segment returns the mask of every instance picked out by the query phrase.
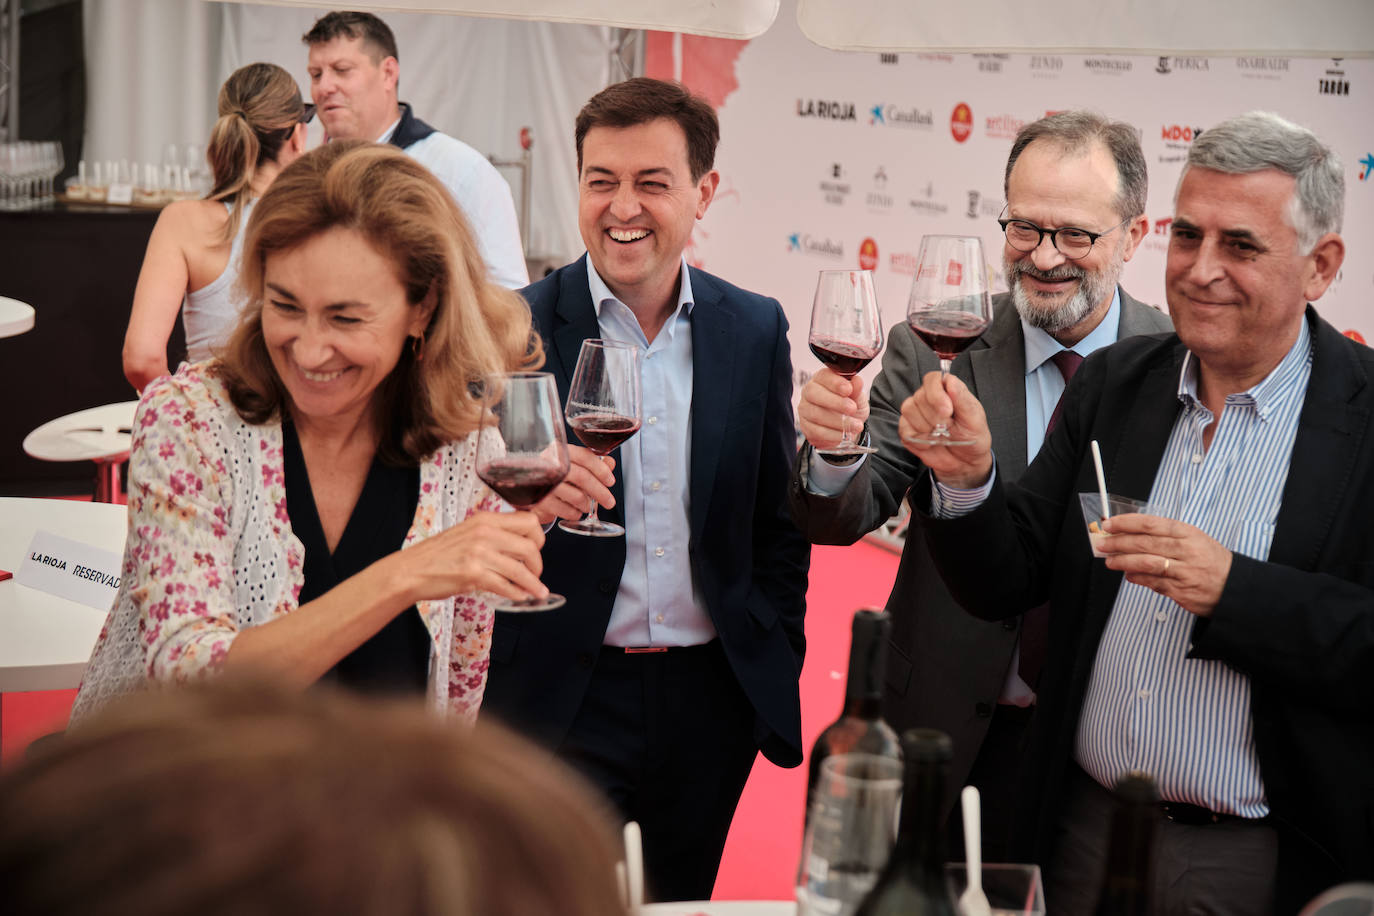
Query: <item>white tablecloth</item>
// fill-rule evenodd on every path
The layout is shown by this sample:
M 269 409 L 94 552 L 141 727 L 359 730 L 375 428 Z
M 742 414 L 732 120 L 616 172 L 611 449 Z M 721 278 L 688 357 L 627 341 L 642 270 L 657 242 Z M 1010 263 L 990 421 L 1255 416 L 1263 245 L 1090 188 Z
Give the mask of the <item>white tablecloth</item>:
M 795 916 L 797 904 L 793 901 L 697 901 L 648 904 L 640 908 L 639 913 L 643 916 Z
M 67 689 L 77 687 L 107 613 L 21 585 L 11 578 L 0 583 L 0 692 Z M 127 529 L 126 506 L 59 499 L 0 498 L 0 569 L 16 573 L 36 528 L 122 554 Z
M 8 297 L 0 296 L 0 337 L 8 337 L 24 333 L 33 328 L 35 321 L 35 311 L 32 306 L 22 302 Z

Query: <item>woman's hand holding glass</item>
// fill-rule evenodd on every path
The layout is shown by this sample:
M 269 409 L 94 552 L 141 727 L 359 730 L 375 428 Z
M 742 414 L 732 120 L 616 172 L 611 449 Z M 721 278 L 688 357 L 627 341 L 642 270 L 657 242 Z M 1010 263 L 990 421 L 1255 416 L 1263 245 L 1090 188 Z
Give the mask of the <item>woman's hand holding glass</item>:
M 539 579 L 542 572 L 543 529 L 532 512 L 477 512 L 462 522 L 389 557 L 401 565 L 400 578 L 412 600 L 440 600 L 454 595 L 483 591 L 514 601 L 546 598 L 550 593 Z

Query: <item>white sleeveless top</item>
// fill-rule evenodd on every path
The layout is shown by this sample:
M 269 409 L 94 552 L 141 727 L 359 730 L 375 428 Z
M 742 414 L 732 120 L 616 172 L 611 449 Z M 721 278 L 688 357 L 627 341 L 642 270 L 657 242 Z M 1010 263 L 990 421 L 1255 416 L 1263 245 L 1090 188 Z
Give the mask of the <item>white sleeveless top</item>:
M 210 358 L 212 349 L 225 343 L 237 323 L 242 302 L 235 286 L 239 272 L 246 227 L 254 202 L 250 200 L 244 207 L 237 230 L 232 240 L 230 254 L 224 270 L 215 280 L 198 290 L 186 294 L 182 312 L 189 362 L 198 362 Z M 232 210 L 232 204 L 225 203 L 226 208 Z

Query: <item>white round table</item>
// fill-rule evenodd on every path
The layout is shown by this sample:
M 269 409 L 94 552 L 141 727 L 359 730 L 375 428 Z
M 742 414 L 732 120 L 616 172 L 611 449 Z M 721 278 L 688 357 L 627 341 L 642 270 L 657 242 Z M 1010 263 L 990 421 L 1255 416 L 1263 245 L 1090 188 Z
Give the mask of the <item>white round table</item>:
M 797 905 L 795 901 L 775 901 L 757 900 L 755 901 L 695 901 L 646 904 L 638 909 L 639 916 L 795 916 Z
M 16 299 L 0 296 L 0 337 L 8 337 L 24 333 L 33 328 L 35 321 L 35 311 L 33 307 Z
M 106 617 L 106 612 L 18 584 L 12 577 L 0 583 L 0 692 L 67 689 L 77 687 Z M 0 498 L 0 569 L 17 572 L 35 530 L 43 530 L 123 555 L 127 527 L 125 506 L 72 500 Z
M 131 446 L 131 430 L 138 401 L 127 401 L 78 411 L 48 422 L 30 432 L 23 441 L 23 450 L 33 458 L 49 461 L 95 461 L 97 469 L 94 497 L 98 502 L 116 502 L 120 493 L 120 469 L 128 457 Z

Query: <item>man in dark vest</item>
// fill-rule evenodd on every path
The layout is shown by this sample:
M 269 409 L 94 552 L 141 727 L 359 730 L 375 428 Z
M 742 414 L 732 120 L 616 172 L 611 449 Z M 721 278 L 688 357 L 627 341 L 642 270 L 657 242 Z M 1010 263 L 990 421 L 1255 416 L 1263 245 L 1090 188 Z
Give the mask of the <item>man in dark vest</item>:
M 396 43 L 390 28 L 373 14 L 349 11 L 327 13 L 301 38 L 309 47 L 308 65 L 311 94 L 329 139 L 359 139 L 393 144 L 430 169 L 447 187 L 467 219 L 493 281 L 509 288 L 521 288 L 529 281 L 510 187 L 493 165 L 478 151 L 416 118 L 409 105 L 398 101 L 399 63 Z

